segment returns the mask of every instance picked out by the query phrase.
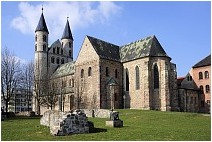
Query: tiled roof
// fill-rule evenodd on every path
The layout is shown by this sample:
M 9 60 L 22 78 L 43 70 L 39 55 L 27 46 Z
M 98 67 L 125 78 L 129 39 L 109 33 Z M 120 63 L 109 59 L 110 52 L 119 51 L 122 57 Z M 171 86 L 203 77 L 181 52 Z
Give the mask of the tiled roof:
M 93 46 L 95 50 L 100 57 L 112 60 L 123 62 L 129 61 L 140 58 L 148 56 L 162 56 L 171 58 L 166 54 L 166 53 L 155 36 L 150 36 L 144 39 L 139 40 L 126 45 L 120 47 L 118 46 L 104 41 L 90 36 L 87 36 L 89 40 Z
M 120 47 L 120 54 L 121 62 L 131 61 L 132 60 L 148 56 L 163 56 L 171 58 L 166 54 L 166 53 L 155 36 L 150 36 L 143 39 L 139 40 L 126 45 Z
M 63 34 L 61 39 L 69 39 L 73 40 L 73 38 L 71 30 L 69 25 L 69 21 L 67 19 L 67 21 Z
M 98 55 L 102 58 L 111 60 L 120 61 L 119 52 L 119 46 L 112 44 L 96 38 L 89 36 L 87 36 L 87 37 L 91 43 Z
M 54 73 L 52 77 L 55 78 L 64 76 L 69 75 L 75 73 L 75 62 L 69 62 L 65 64 L 64 64 L 57 68 L 57 69 Z
M 48 29 L 46 25 L 45 19 L 43 13 L 42 13 L 38 24 L 36 29 L 35 32 L 40 31 L 47 31 L 45 32 L 49 33 L 48 30 Z
M 201 67 L 206 66 L 210 66 L 211 64 L 211 55 L 210 55 L 206 57 L 193 66 L 193 68 Z

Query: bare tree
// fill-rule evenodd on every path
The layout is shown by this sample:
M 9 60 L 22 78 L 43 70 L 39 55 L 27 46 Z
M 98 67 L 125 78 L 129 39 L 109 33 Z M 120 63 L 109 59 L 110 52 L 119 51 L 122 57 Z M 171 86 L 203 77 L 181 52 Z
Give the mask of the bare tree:
M 1 56 L 1 91 L 3 100 L 5 104 L 6 114 L 8 111 L 8 106 L 11 99 L 15 94 L 15 90 L 18 86 L 20 81 L 20 61 L 16 58 L 12 52 L 11 53 L 7 47 L 6 47 L 4 48 L 3 48 Z
M 25 96 L 26 94 L 25 98 L 27 106 L 27 111 L 29 111 L 29 105 L 32 98 L 32 94 L 34 79 L 34 64 L 32 61 L 28 63 L 23 66 L 22 75 L 22 84 L 23 84 L 21 88 L 25 90 Z

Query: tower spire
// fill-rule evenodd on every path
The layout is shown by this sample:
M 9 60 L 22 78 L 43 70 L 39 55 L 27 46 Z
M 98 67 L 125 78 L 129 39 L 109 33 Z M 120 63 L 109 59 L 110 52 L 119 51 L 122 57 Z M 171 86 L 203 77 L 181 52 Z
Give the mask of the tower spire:
M 43 4 L 42 7 L 41 11 L 42 10 L 41 16 L 36 29 L 35 32 L 40 31 L 44 31 L 48 33 L 49 33 L 48 30 L 45 20 L 43 13 Z
M 67 20 L 65 28 L 61 39 L 69 39 L 73 40 L 73 38 L 70 27 L 68 18 L 70 17 L 67 17 Z

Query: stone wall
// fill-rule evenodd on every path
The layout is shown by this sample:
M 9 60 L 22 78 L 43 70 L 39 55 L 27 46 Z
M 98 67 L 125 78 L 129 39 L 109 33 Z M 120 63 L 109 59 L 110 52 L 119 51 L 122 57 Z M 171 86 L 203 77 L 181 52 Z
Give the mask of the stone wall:
M 82 110 L 86 115 L 88 117 L 92 117 L 105 118 L 109 118 L 110 116 L 110 110 L 104 109 L 82 109 Z
M 67 135 L 72 134 L 87 133 L 91 132 L 94 128 L 94 127 L 93 123 L 88 121 L 86 115 L 86 114 L 79 110 L 76 110 L 72 112 L 67 112 L 55 111 L 49 110 L 51 111 L 46 111 L 40 121 L 40 124 L 46 126 L 50 127 L 50 133 L 53 135 Z

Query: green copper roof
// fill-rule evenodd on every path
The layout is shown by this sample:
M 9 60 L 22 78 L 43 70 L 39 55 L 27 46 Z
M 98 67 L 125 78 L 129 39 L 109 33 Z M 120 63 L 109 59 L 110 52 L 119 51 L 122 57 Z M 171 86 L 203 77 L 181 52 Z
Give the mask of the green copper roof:
M 35 32 L 40 31 L 44 31 L 48 33 L 49 33 L 48 30 L 45 20 L 43 13 L 42 13 L 38 24 L 36 29 Z
M 111 60 L 120 61 L 119 52 L 119 46 L 112 44 L 96 38 L 89 36 L 87 36 L 87 37 L 91 43 L 95 50 L 98 55 L 102 58 L 108 59 Z
M 52 77 L 54 78 L 59 77 L 65 76 L 68 75 L 75 73 L 75 62 L 69 62 L 65 64 L 64 64 L 57 68 L 57 69 L 54 73 Z
M 144 57 L 149 56 L 163 56 L 171 58 L 166 54 L 166 53 L 155 36 L 150 36 L 145 38 L 131 43 L 120 47 L 120 54 L 121 62 L 125 62 L 133 60 Z

